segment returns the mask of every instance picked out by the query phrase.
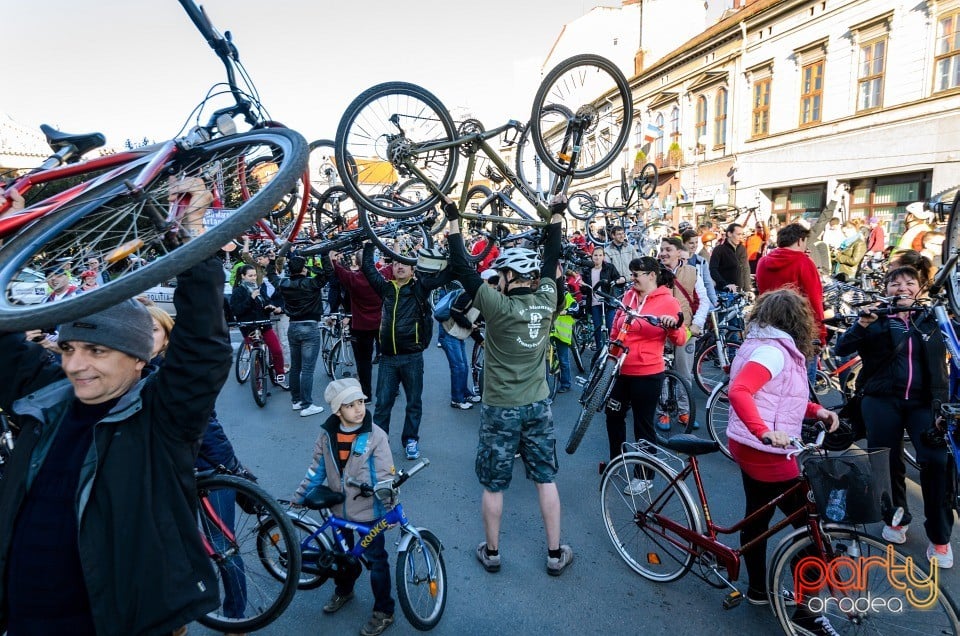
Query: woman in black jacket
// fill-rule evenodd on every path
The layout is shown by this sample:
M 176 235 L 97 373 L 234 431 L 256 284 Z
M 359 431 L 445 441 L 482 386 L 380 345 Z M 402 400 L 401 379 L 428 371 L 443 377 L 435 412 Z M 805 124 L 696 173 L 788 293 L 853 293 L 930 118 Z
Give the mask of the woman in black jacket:
M 238 282 L 231 293 L 230 306 L 236 321 L 243 322 L 269 320 L 273 313 L 279 314 L 282 310 L 268 300 L 256 281 L 257 271 L 253 265 L 243 265 L 238 272 Z M 260 332 L 269 351 L 274 384 L 285 390 L 289 390 L 285 379 L 285 366 L 282 346 L 276 333 L 271 326 L 263 326 Z M 239 329 L 246 340 L 253 329 L 249 327 Z
M 861 377 L 865 378 L 863 389 L 862 414 L 867 426 L 867 439 L 869 448 L 889 448 L 893 503 L 905 510 L 900 525 L 885 525 L 881 534 L 888 542 L 904 544 L 911 519 L 905 491 L 905 467 L 903 457 L 903 434 L 907 431 L 917 453 L 924 506 L 925 529 L 929 542 L 927 557 L 937 559 L 941 568 L 951 568 L 953 559 L 949 542 L 954 520 L 952 508 L 947 504 L 947 449 L 929 445 L 924 434 L 933 426 L 939 407 L 948 397 L 948 379 L 945 358 L 945 345 L 934 317 L 927 313 L 916 319 L 916 314 L 902 312 L 886 316 L 870 313 L 864 315 L 840 337 L 835 352 L 840 356 L 859 353 L 863 362 Z M 911 267 L 900 267 L 889 272 L 885 279 L 885 295 L 898 297 L 895 302 L 902 306 L 910 306 L 921 292 L 920 275 Z
M 593 263 L 592 267 L 585 268 L 581 272 L 583 294 L 585 307 L 589 307 L 594 327 L 594 341 L 598 352 L 604 343 L 601 341 L 602 331 L 601 325 L 605 323 L 608 334 L 610 330 L 615 312 L 615 308 L 603 304 L 602 299 L 593 293 L 594 288 L 610 295 L 614 283 L 620 276 L 613 264 L 606 261 L 603 246 L 596 246 L 591 256 Z

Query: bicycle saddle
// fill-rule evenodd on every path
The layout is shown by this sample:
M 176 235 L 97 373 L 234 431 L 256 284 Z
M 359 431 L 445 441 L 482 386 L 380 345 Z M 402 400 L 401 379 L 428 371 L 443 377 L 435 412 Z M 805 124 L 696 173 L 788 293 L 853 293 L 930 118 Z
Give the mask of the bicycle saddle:
M 703 439 L 691 434 L 679 434 L 669 438 L 661 444 L 664 448 L 678 452 L 687 455 L 692 456 L 712 453 L 717 451 L 721 448 L 715 440 Z
M 319 485 L 307 492 L 304 498 L 304 504 L 307 508 L 315 510 L 326 509 L 338 504 L 343 503 L 345 499 L 344 493 L 334 491 L 325 485 Z
M 67 146 L 71 146 L 75 147 L 77 152 L 76 156 L 78 157 L 93 149 L 104 146 L 106 142 L 105 137 L 102 133 L 74 134 L 61 132 L 48 125 L 44 124 L 39 127 L 46 137 L 47 144 L 56 152 Z

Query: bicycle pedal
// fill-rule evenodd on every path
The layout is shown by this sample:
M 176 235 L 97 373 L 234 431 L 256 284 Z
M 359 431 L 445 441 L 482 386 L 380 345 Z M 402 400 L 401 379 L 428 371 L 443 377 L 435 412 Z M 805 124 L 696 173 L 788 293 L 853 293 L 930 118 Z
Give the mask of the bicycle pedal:
M 738 590 L 734 590 L 725 597 L 722 604 L 723 609 L 728 610 L 738 607 L 744 599 L 744 595 Z

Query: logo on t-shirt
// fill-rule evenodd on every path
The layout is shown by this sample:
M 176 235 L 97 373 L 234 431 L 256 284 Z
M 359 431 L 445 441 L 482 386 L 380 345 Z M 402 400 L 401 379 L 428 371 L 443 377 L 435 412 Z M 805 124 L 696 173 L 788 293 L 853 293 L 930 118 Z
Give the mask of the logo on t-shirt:
M 530 338 L 534 339 L 538 338 L 543 322 L 543 315 L 536 312 L 531 312 L 528 324 Z

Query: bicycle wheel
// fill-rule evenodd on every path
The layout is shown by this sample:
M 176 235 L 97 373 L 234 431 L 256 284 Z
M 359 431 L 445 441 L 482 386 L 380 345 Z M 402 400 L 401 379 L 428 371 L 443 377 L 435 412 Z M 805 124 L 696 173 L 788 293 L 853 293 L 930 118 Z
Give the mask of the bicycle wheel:
M 530 139 L 531 127 L 529 121 L 519 136 L 515 149 L 515 164 L 518 180 L 521 185 L 531 197 L 542 202 L 549 200 L 555 186 L 556 175 L 548 169 L 538 155 L 536 149 Z M 544 119 L 553 116 L 559 117 L 556 122 L 566 121 L 574 115 L 562 105 L 547 104 L 544 108 Z
M 548 387 L 548 399 L 552 401 L 557 395 L 560 385 L 560 367 L 559 356 L 555 345 L 552 341 L 548 350 L 545 366 L 546 379 Z
M 339 123 L 336 139 L 336 164 L 344 184 L 361 207 L 392 218 L 405 218 L 438 205 L 439 196 L 429 190 L 423 199 L 385 202 L 380 196 L 386 189 L 402 179 L 413 177 L 429 179 L 441 192 L 447 192 L 455 179 L 458 159 L 457 147 L 452 143 L 456 138 L 456 128 L 448 111 L 434 95 L 419 86 L 400 82 L 390 82 L 374 86 L 357 97 L 347 108 Z M 352 157 L 357 169 L 351 171 L 346 164 L 345 157 Z M 449 144 L 442 148 L 435 148 L 439 144 Z
M 366 234 L 382 253 L 400 262 L 410 265 L 415 265 L 417 260 L 417 253 L 420 248 L 429 248 L 433 246 L 433 238 L 427 225 L 429 218 L 424 216 L 412 217 L 401 220 L 386 218 L 367 208 L 361 208 L 360 213 L 361 225 Z
M 728 393 L 728 380 L 717 385 L 709 396 L 706 404 L 707 422 L 708 431 L 711 438 L 719 444 L 720 450 L 728 459 L 733 459 L 727 444 L 726 430 L 728 423 L 730 408 Z
M 279 505 L 254 482 L 231 475 L 216 474 L 197 478 L 198 510 L 198 525 L 218 577 L 221 606 L 197 620 L 204 626 L 224 632 L 238 633 L 258 630 L 270 624 L 287 608 L 296 591 L 296 578 L 278 580 L 269 573 L 273 568 L 300 572 L 300 552 L 292 525 Z
M 669 418 L 671 429 L 677 425 L 683 433 L 690 433 L 693 429 L 696 419 L 696 404 L 693 399 L 692 389 L 687 381 L 674 371 L 668 369 L 664 375 L 657 411 L 658 416 Z M 682 416 L 687 415 L 685 422 Z
M 331 571 L 317 567 L 323 555 L 330 555 L 334 550 L 334 540 L 324 532 L 313 537 L 316 528 L 289 514 L 287 516 L 293 528 L 301 558 L 301 565 L 296 589 L 303 590 L 315 589 L 327 581 Z M 261 561 L 269 574 L 279 581 L 285 581 L 290 570 L 288 561 L 265 558 L 273 548 L 273 529 L 277 526 L 264 524 L 258 534 L 258 552 L 261 556 Z
M 939 214 L 946 214 L 947 218 L 946 237 L 942 247 L 942 262 L 946 263 L 950 257 L 960 246 L 960 206 L 960 186 L 955 186 L 931 197 L 932 206 Z M 950 308 L 954 315 L 960 314 L 960 270 L 952 272 L 947 282 L 947 289 Z
M 700 351 L 694 362 L 693 373 L 696 385 L 706 394 L 711 394 L 716 386 L 726 381 L 729 377 L 729 366 L 740 346 L 735 343 L 725 343 L 723 351 L 726 353 L 727 365 L 722 365 L 719 358 L 717 344 L 716 342 Z
M 312 207 L 313 213 L 314 234 L 322 238 L 335 238 L 337 231 L 354 229 L 360 225 L 358 206 L 343 186 L 332 186 L 323 193 Z
M 476 341 L 472 350 L 471 363 L 471 370 L 474 386 L 481 397 L 483 393 L 483 378 L 484 356 L 484 345 L 482 341 L 478 343 Z
M 641 199 L 648 200 L 654 196 L 659 178 L 659 173 L 655 164 L 651 163 L 647 163 L 641 169 L 640 173 L 637 177 L 638 194 Z
M 694 561 L 695 547 L 691 541 L 680 538 L 676 533 L 665 528 L 658 519 L 667 519 L 691 530 L 702 532 L 700 516 L 691 496 L 683 483 L 670 484 L 675 473 L 663 463 L 651 459 L 644 453 L 631 452 L 618 456 L 607 467 L 601 480 L 601 506 L 604 525 L 616 551 L 632 570 L 651 581 L 666 582 L 677 580 L 689 570 Z
M 418 529 L 423 541 L 413 538 L 408 544 L 406 549 L 398 553 L 396 568 L 397 600 L 404 614 L 412 626 L 421 631 L 426 631 L 435 627 L 442 617 L 446 601 L 446 572 L 441 543 L 433 533 L 425 529 Z
M 584 373 L 586 369 L 584 366 L 581 354 L 581 349 L 575 339 L 569 346 L 570 349 L 571 357 L 579 373 Z
M 573 454 L 579 446 L 594 416 L 603 406 L 614 381 L 616 362 L 610 359 L 606 359 L 593 372 L 582 397 L 583 408 L 568 439 L 565 449 L 568 454 Z
M 617 66 L 603 57 L 588 54 L 574 56 L 563 61 L 547 74 L 537 91 L 532 108 L 530 126 L 532 139 L 538 154 L 548 168 L 558 175 L 570 175 L 578 179 L 597 174 L 613 162 L 626 143 L 632 119 L 633 105 L 629 84 Z M 578 159 L 571 165 L 576 146 L 580 146 Z M 563 112 L 573 113 L 573 117 L 562 117 Z M 548 111 L 547 106 L 555 107 Z
M 340 176 L 335 159 L 335 141 L 328 139 L 321 139 L 309 142 L 309 156 L 308 163 L 310 190 L 312 196 L 319 199 L 331 188 L 342 184 L 343 180 Z M 351 157 L 347 157 L 344 163 L 349 170 L 356 172 L 356 164 Z
M 638 243 L 638 249 L 642 255 L 657 256 L 662 239 L 675 234 L 674 228 L 668 224 L 662 223 L 655 223 L 645 227 Z
M 4 242 L 0 252 L 0 293 L 0 328 L 10 331 L 52 326 L 102 310 L 169 279 L 213 253 L 271 210 L 303 174 L 306 158 L 306 143 L 300 135 L 285 128 L 255 131 L 218 139 L 177 153 L 141 191 L 131 195 L 126 185 L 111 184 L 82 194 L 60 210 L 38 220 Z M 16 282 L 26 270 L 43 271 L 61 268 L 66 261 L 78 262 L 88 255 L 98 255 L 112 279 L 98 288 L 52 303 L 19 304 L 14 295 Z M 170 187 L 202 189 L 217 196 L 202 217 L 204 233 L 186 242 L 179 221 L 171 226 L 166 219 L 171 212 L 184 217 L 189 207 L 190 193 L 173 194 Z M 271 156 L 279 168 L 255 193 L 250 191 L 246 168 L 260 156 Z
M 239 346 L 236 353 L 235 366 L 235 376 L 238 383 L 241 384 L 245 383 L 249 377 L 251 372 L 251 349 L 248 343 L 244 341 Z
M 587 221 L 593 217 L 596 211 L 597 206 L 596 202 L 590 194 L 583 191 L 578 191 L 571 194 L 568 198 L 567 209 L 571 216 L 579 220 Z
M 262 348 L 258 347 L 252 350 L 251 355 L 251 389 L 253 397 L 257 405 L 262 408 L 266 405 L 269 388 L 269 371 Z
M 335 380 L 352 377 L 357 377 L 357 367 L 353 347 L 349 340 L 342 340 L 335 343 L 330 355 L 330 368 L 328 374 Z
M 786 540 L 772 557 L 768 575 L 768 593 L 777 619 L 786 634 L 829 633 L 854 634 L 957 634 L 960 627 L 957 608 L 942 585 L 930 591 L 910 587 L 918 604 L 931 600 L 929 607 L 918 607 L 905 596 L 906 581 L 929 581 L 929 575 L 915 564 L 915 560 L 900 553 L 894 546 L 853 529 L 829 526 L 824 529 L 825 554 L 819 551 L 809 533 L 799 532 Z M 891 563 L 885 567 L 869 567 L 868 562 Z M 797 588 L 794 581 L 812 581 Z M 895 577 L 892 567 L 900 568 L 901 574 Z M 826 619 L 832 630 L 817 621 Z M 841 585 L 829 585 L 831 579 Z

